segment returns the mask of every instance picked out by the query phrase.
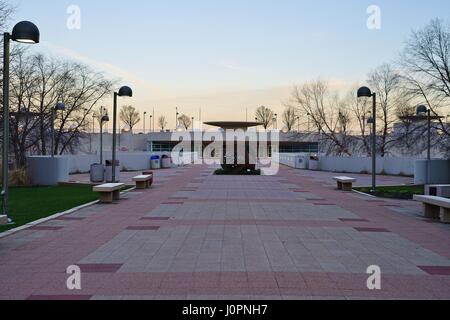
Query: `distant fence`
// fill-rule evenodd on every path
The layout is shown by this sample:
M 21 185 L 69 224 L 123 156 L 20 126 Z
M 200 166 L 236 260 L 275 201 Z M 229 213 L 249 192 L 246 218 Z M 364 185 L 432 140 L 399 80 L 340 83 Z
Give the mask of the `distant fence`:
M 319 156 L 319 161 L 318 170 L 323 171 L 346 173 L 370 173 L 372 170 L 372 160 L 368 157 L 345 157 Z M 420 159 L 412 157 L 377 157 L 377 174 L 399 175 L 408 176 L 414 176 L 415 161 Z M 282 154 L 278 154 L 280 164 L 299 169 L 309 169 L 309 154 Z

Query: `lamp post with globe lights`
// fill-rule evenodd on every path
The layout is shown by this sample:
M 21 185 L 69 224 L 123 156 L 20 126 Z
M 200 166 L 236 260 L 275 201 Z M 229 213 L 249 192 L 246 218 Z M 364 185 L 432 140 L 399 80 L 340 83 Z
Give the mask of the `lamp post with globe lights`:
M 376 192 L 376 136 L 376 93 L 371 91 L 368 87 L 362 87 L 358 89 L 357 94 L 357 98 L 364 98 L 362 97 L 368 98 L 372 97 L 373 104 L 372 111 L 372 142 L 371 140 L 372 146 L 372 188 L 371 192 L 374 193 Z
M 127 86 L 124 86 L 120 88 L 118 92 L 114 92 L 113 107 L 113 122 L 112 155 L 112 182 L 115 183 L 116 181 L 116 161 L 117 155 L 116 155 L 117 133 L 117 98 L 120 97 L 131 97 L 133 96 L 133 92 L 131 88 Z
M 7 32 L 4 33 L 4 39 L 3 44 L 4 48 L 3 55 L 3 155 L 2 159 L 3 167 L 3 183 L 1 195 L 2 197 L 2 213 L 6 218 L 8 224 L 12 224 L 13 222 L 8 214 L 9 181 L 9 124 L 9 88 L 10 66 L 10 44 L 11 40 L 16 42 L 28 44 L 36 44 L 40 42 L 40 32 L 36 25 L 28 21 L 22 21 L 15 25 L 11 33 Z
M 64 104 L 62 103 L 57 103 L 57 104 L 53 109 L 52 107 L 51 116 L 51 157 L 54 158 L 55 154 L 55 134 L 54 129 L 55 115 L 57 111 L 65 111 L 66 108 Z
M 107 115 L 105 115 L 101 117 L 100 126 L 100 164 L 103 165 L 103 124 L 109 122 L 109 116 Z

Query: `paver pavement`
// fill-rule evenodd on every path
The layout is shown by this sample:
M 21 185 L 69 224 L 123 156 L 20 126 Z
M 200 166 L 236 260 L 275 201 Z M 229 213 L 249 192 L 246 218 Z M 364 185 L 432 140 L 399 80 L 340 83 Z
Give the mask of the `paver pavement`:
M 380 200 L 354 193 L 336 191 L 330 173 L 319 174 L 282 167 L 277 176 L 214 176 L 208 166 L 192 166 L 172 170 L 150 190 L 129 192 L 123 201 L 110 205 L 98 204 L 20 232 L 0 240 L 0 299 L 301 299 L 450 299 L 450 226 L 423 220 L 420 205 L 409 201 Z M 71 264 L 81 267 L 82 290 L 69 291 L 66 286 L 66 270 Z M 368 290 L 366 269 L 371 265 L 380 266 L 382 274 L 382 290 Z M 407 178 L 380 177 L 384 183 L 409 182 Z

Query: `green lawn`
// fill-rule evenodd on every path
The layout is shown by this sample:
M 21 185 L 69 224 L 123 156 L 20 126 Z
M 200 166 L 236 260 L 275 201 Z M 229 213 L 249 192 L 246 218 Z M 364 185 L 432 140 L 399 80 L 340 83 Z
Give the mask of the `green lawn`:
M 378 197 L 388 198 L 401 199 L 413 199 L 413 195 L 424 195 L 424 185 L 408 185 L 406 186 L 387 186 L 377 187 L 377 191 L 374 195 Z M 355 188 L 355 190 L 365 193 L 370 194 L 371 187 L 366 187 L 362 188 Z
M 9 226 L 0 226 L 0 232 L 15 228 L 39 219 L 47 217 L 96 200 L 98 199 L 98 195 L 92 191 L 92 186 L 60 186 L 56 187 L 23 187 L 10 189 L 9 206 L 10 214 L 16 224 Z

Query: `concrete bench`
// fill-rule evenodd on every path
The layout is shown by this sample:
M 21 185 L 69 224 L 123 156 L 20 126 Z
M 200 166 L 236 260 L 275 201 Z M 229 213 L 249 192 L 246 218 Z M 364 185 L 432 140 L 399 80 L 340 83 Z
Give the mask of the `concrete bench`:
M 153 179 L 153 175 L 140 175 L 133 178 L 133 181 L 136 182 L 136 188 L 139 189 L 147 189 L 150 187 L 152 179 Z
M 423 203 L 424 211 L 424 217 L 432 219 L 439 219 L 440 217 L 441 222 L 446 223 L 450 223 L 450 199 L 440 197 L 432 196 L 427 196 L 415 195 L 413 200 Z
M 442 197 L 446 198 L 450 198 L 450 185 L 426 185 L 425 188 L 425 195 L 432 196 Z
M 353 182 L 354 184 L 357 180 L 353 178 L 342 176 L 338 177 L 334 177 L 333 180 L 335 180 L 337 183 L 337 187 L 339 190 L 348 191 L 352 191 L 353 187 Z
M 103 203 L 111 203 L 115 200 L 120 200 L 120 194 L 121 190 L 125 187 L 125 184 L 121 183 L 107 183 L 109 184 L 104 184 L 96 186 L 93 189 L 94 192 L 96 192 L 100 193 L 100 202 Z

